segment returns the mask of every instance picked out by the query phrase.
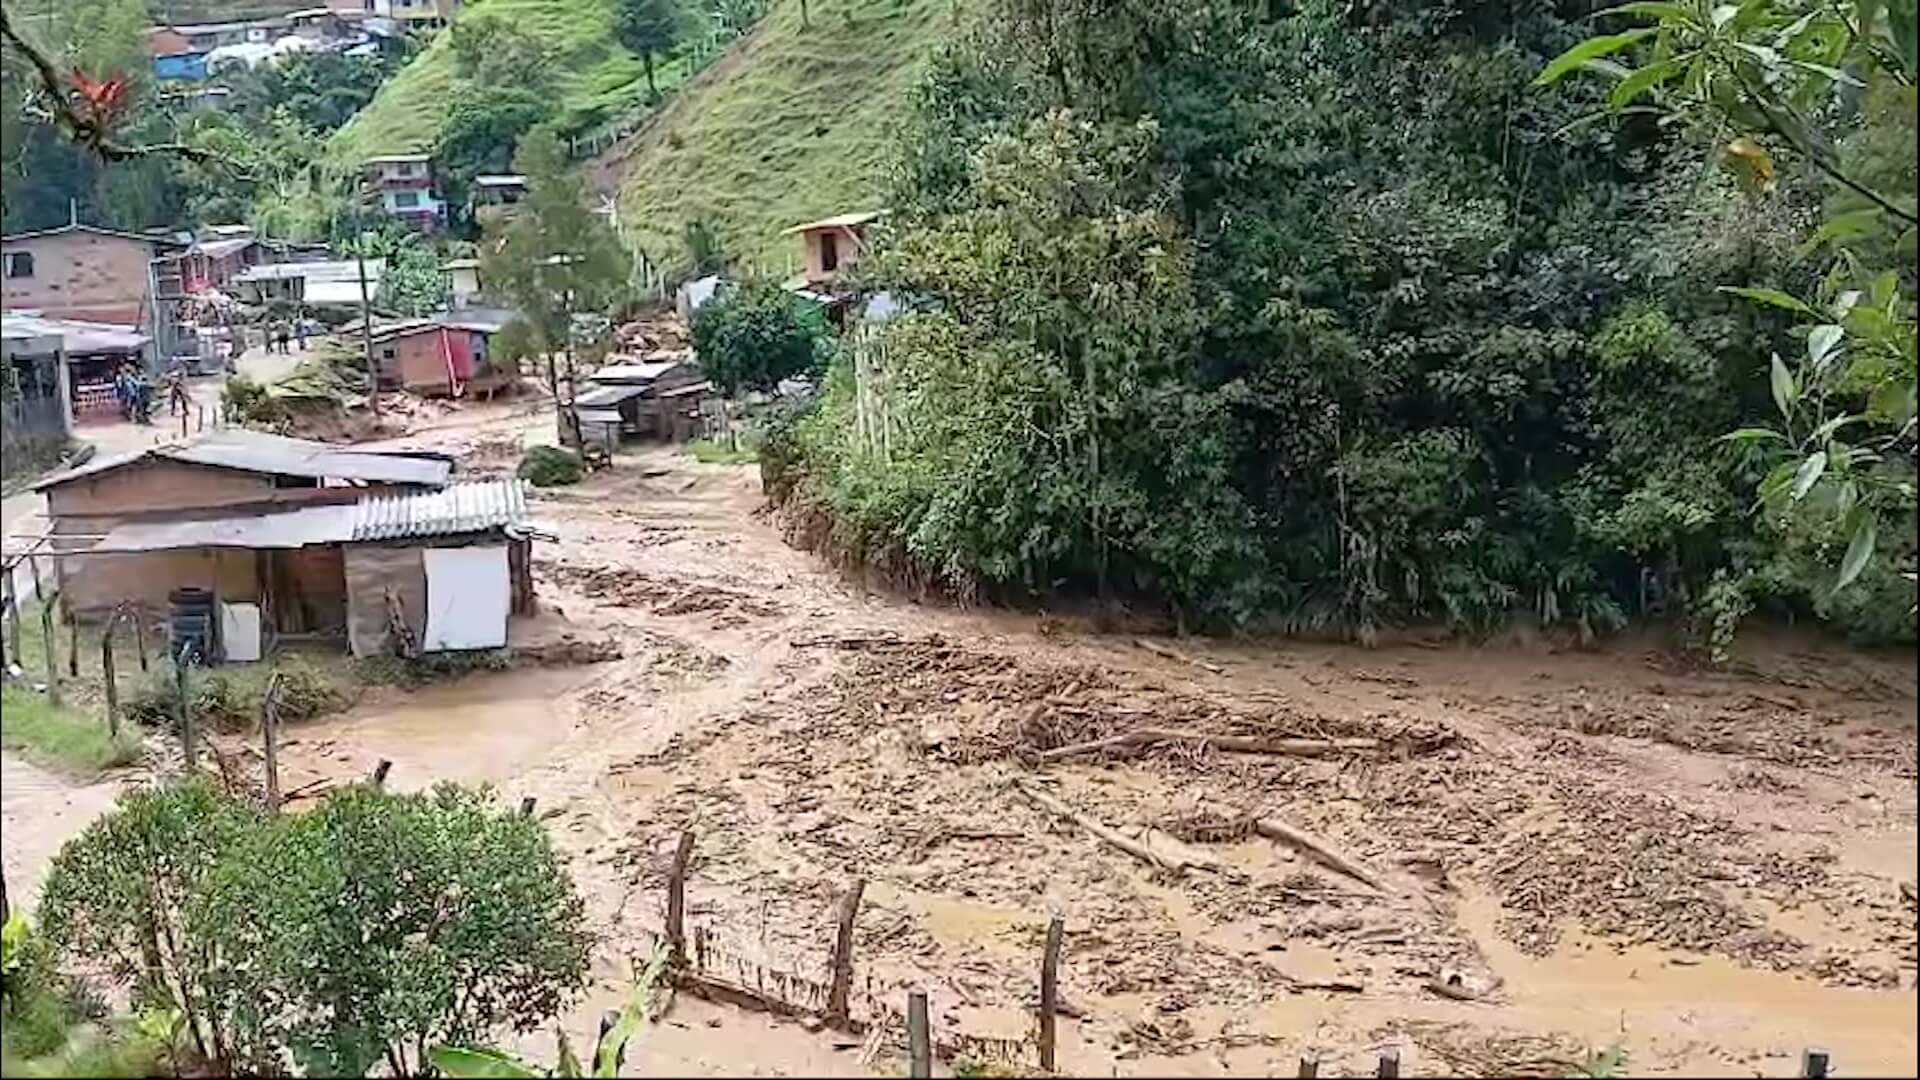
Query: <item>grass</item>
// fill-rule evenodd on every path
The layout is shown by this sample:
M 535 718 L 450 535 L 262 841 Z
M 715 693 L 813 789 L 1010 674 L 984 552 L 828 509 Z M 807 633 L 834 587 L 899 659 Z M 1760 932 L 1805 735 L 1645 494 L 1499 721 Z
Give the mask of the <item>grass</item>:
M 685 265 L 684 226 L 702 217 L 714 223 L 725 249 L 739 267 L 783 275 L 798 261 L 797 241 L 780 233 L 791 225 L 842 212 L 875 208 L 897 120 L 930 53 L 954 28 L 956 0 L 809 0 L 810 26 L 801 27 L 800 0 L 781 0 L 731 52 L 692 79 L 637 137 L 631 154 L 619 164 L 621 217 L 634 241 L 655 261 L 674 268 Z
M 612 39 L 612 0 L 476 0 L 465 5 L 455 19 L 471 17 L 476 12 L 497 12 L 547 45 L 557 77 L 562 131 L 589 126 L 636 104 L 646 92 L 642 62 Z M 335 169 L 349 169 L 365 158 L 381 154 L 431 150 L 437 142 L 459 87 L 450 35 L 442 33 L 381 88 L 372 101 L 329 139 L 326 156 Z M 664 93 L 675 80 L 682 64 L 656 64 L 657 83 Z
M 759 460 L 759 450 L 756 444 L 743 440 L 736 448 L 719 439 L 703 439 L 692 442 L 688 448 L 694 459 L 702 463 L 730 465 L 752 464 Z
M 139 755 L 139 745 L 130 725 L 124 726 L 118 738 L 109 735 L 104 716 L 92 715 L 72 707 L 51 705 L 45 695 L 10 685 L 0 690 L 0 744 L 46 766 L 82 774 L 96 773 L 104 769 L 132 763 Z

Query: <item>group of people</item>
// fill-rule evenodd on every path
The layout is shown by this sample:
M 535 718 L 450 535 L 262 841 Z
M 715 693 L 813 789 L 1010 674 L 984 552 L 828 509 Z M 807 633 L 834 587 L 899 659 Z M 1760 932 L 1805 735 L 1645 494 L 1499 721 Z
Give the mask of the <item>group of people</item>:
M 143 371 L 132 363 L 124 363 L 115 371 L 113 384 L 115 397 L 123 419 L 141 424 L 151 424 L 153 387 Z
M 155 387 L 140 367 L 130 362 L 122 364 L 114 373 L 114 393 L 123 419 L 140 424 L 151 424 Z M 193 404 L 186 382 L 186 373 L 183 365 L 177 364 L 163 376 L 163 387 L 167 397 L 170 415 L 185 415 Z
M 301 317 L 288 322 L 283 320 L 274 323 L 268 333 L 265 343 L 267 351 L 288 354 L 290 339 L 297 339 L 299 348 L 303 351 L 308 348 L 309 337 L 318 332 L 318 324 L 312 319 Z

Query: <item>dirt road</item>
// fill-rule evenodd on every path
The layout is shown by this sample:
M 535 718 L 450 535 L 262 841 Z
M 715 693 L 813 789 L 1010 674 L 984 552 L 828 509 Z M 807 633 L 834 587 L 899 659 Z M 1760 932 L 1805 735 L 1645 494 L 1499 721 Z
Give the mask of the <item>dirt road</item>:
M 538 494 L 535 511 L 562 539 L 535 548 L 545 625 L 619 641 L 621 661 L 475 677 L 418 694 L 387 693 L 292 733 L 286 783 L 355 776 L 387 757 L 402 788 L 448 779 L 495 782 L 509 799 L 532 795 L 583 887 L 603 947 L 597 996 L 568 1018 L 576 1042 L 589 1041 L 601 1009 L 617 1002 L 626 964 L 660 930 L 666 862 L 682 828 L 698 834 L 688 893 L 690 921 L 709 935 L 709 964 L 796 1000 L 824 978 L 833 900 L 855 875 L 868 881 L 856 933 L 856 1016 L 900 1009 L 911 985 L 929 990 L 936 1034 L 977 1063 L 1003 1059 L 1031 1070 L 1035 974 L 1049 912 L 1066 917 L 1060 1068 L 1074 1074 L 1292 1073 L 1300 1056 L 1319 1057 L 1324 1075 L 1367 1073 L 1381 1048 L 1398 1047 L 1405 1073 L 1575 1074 L 1595 1051 L 1624 1050 L 1632 1074 L 1792 1075 L 1803 1046 L 1822 1045 L 1851 1073 L 1916 1072 L 1914 660 L 1835 652 L 1755 635 L 1732 673 L 1691 670 L 1643 640 L 1586 652 L 1517 645 L 1358 648 L 1294 643 L 1159 641 L 1160 651 L 1032 614 L 958 611 L 868 592 L 786 543 L 762 511 L 756 474 L 656 449 L 573 488 Z M 764 1017 L 684 999 L 632 1065 L 652 1071 L 858 1074 L 898 1063 Z M 1144 728 L 1265 738 L 1371 740 L 1319 757 L 1224 752 L 1187 742 L 1047 759 L 1047 751 Z M 467 453 L 466 471 L 504 473 L 542 419 L 501 414 L 410 439 Z M 1076 811 L 1190 865 L 1183 873 L 1151 866 L 1040 808 L 1017 784 L 1033 781 Z M 1371 869 L 1376 889 L 1252 828 L 1263 817 L 1310 831 Z

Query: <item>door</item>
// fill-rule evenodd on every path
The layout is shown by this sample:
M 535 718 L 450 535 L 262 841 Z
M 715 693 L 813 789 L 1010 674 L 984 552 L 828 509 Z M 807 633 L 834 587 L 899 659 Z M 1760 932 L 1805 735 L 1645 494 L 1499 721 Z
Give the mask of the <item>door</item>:
M 426 581 L 427 616 L 422 651 L 500 648 L 506 644 L 506 626 L 511 596 L 506 546 L 500 545 L 426 549 L 422 552 Z

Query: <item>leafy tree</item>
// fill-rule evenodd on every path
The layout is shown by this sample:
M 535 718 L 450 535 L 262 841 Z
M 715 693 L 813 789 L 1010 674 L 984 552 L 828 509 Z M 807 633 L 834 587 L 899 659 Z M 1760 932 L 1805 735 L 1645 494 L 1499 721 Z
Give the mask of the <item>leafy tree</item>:
M 436 252 L 415 234 L 396 229 L 367 235 L 367 257 L 382 259 L 384 263 L 374 304 L 381 310 L 408 317 L 425 316 L 444 308 L 448 299 L 449 285 Z
M 658 96 L 655 78 L 656 57 L 670 51 L 686 32 L 688 17 L 680 0 L 618 0 L 615 11 L 614 34 L 620 42 L 643 59 L 650 98 Z
M 580 901 L 537 821 L 497 808 L 488 793 L 444 785 L 428 794 L 396 795 L 365 788 L 344 789 L 310 814 L 268 816 L 199 780 L 123 794 L 116 810 L 92 824 L 56 858 L 40 909 L 49 939 L 70 954 L 110 964 L 116 974 L 135 980 L 137 1001 L 178 1009 L 195 1050 L 220 1070 L 278 1073 L 288 1053 L 311 1075 L 361 1075 L 381 1061 L 398 1076 L 425 1070 L 427 1049 L 444 1041 L 474 1042 L 504 1023 L 524 1031 L 551 1018 L 585 982 L 590 942 Z
M 694 318 L 692 347 L 706 375 L 731 393 L 743 388 L 770 389 L 782 380 L 808 371 L 816 361 L 816 333 L 801 316 L 800 300 L 773 282 L 755 282 L 721 293 L 702 306 Z
M 524 1032 L 551 1018 L 585 984 L 591 938 L 585 929 L 583 905 L 537 821 L 500 808 L 488 794 L 443 784 L 428 794 L 394 795 L 363 788 L 341 792 L 275 839 L 266 872 L 286 877 L 283 904 L 292 917 L 282 973 L 302 1013 L 293 1042 L 310 1071 L 358 1076 L 377 1059 L 402 1076 L 426 1068 L 425 1049 L 441 1042 L 478 1041 L 502 1023 Z
M 279 915 L 270 896 L 253 897 L 257 904 L 211 905 L 223 862 L 262 826 L 261 814 L 220 793 L 212 784 L 198 780 L 175 786 L 135 789 L 121 796 L 114 811 L 98 819 L 64 847 L 52 866 L 38 911 L 45 934 L 61 949 L 106 965 L 119 978 L 132 980 L 137 1002 L 162 1003 L 181 1011 L 191 1043 L 201 1056 L 224 1069 L 262 1067 L 282 1033 L 253 950 Z
M 1777 417 L 1727 436 L 1755 447 L 1774 463 L 1758 489 L 1760 505 L 1781 524 L 1792 513 L 1834 522 L 1847 539 L 1829 594 L 1855 583 L 1879 547 L 1877 532 L 1887 514 L 1911 518 L 1915 502 L 1916 359 L 1912 264 L 1916 232 L 1914 136 L 1916 40 L 1914 0 L 1853 4 L 1819 0 L 1759 0 L 1736 8 L 1697 4 L 1627 4 L 1614 14 L 1652 22 L 1580 41 L 1544 68 L 1536 82 L 1549 85 L 1579 68 L 1596 68 L 1616 78 L 1605 111 L 1617 115 L 1629 109 L 1739 133 L 1722 150 L 1723 159 L 1749 190 L 1767 190 L 1776 182 L 1778 150 L 1815 169 L 1831 186 L 1825 223 L 1809 243 L 1832 248 L 1831 266 L 1809 301 L 1773 287 L 1730 287 L 1731 294 L 1791 313 L 1806 325 L 1805 348 L 1797 359 L 1768 358 L 1768 381 Z M 1644 52 L 1644 63 L 1632 69 L 1601 58 Z
M 483 277 L 515 306 L 530 330 L 534 348 L 549 356 L 548 373 L 550 389 L 558 382 L 550 355 L 557 349 L 570 345 L 572 314 L 608 311 L 624 297 L 631 262 L 606 220 L 588 208 L 583 180 L 569 170 L 563 149 L 552 131 L 541 127 L 523 139 L 514 164 L 528 179 L 528 195 L 519 205 L 519 212 L 483 244 Z

